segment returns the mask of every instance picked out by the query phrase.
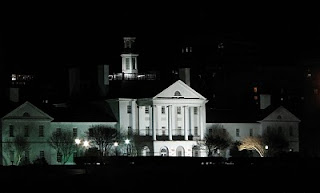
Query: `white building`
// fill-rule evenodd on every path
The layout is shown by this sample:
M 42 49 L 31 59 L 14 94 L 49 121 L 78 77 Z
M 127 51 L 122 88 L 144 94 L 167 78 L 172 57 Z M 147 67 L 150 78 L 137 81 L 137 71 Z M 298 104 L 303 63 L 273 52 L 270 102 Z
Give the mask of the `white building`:
M 264 130 L 270 127 L 282 129 L 290 144 L 288 151 L 299 151 L 299 119 L 282 106 L 270 112 L 260 119 L 255 119 L 254 115 L 250 121 L 233 121 L 230 114 L 226 114 L 228 121 L 220 121 L 216 118 L 222 113 L 212 114 L 210 109 L 206 109 L 207 99 L 181 80 L 174 81 L 162 88 L 157 87 L 157 81 L 153 79 L 148 79 L 150 87 L 142 86 L 142 90 L 138 90 L 132 82 L 139 84 L 137 59 L 138 55 L 130 52 L 122 54 L 122 77 L 127 83 L 115 85 L 120 93 L 131 88 L 129 95 L 117 95 L 117 91 L 110 89 L 110 93 L 114 94 L 102 100 L 89 102 L 67 104 L 60 106 L 36 106 L 26 101 L 1 118 L 1 165 L 9 165 L 16 162 L 16 151 L 6 148 L 7 143 L 11 142 L 18 133 L 26 137 L 31 146 L 29 151 L 24 154 L 31 161 L 44 157 L 49 164 L 58 164 L 58 156 L 56 150 L 50 147 L 47 140 L 53 132 L 60 129 L 72 131 L 75 138 L 85 140 L 89 127 L 96 125 L 104 125 L 116 128 L 120 134 L 130 138 L 135 135 L 135 140 L 130 141 L 135 148 L 137 156 L 178 156 L 201 157 L 207 156 L 207 151 L 203 147 L 204 137 L 214 125 L 222 125 L 231 136 L 233 141 L 241 141 L 244 137 L 261 135 Z M 98 73 L 99 80 L 105 92 L 110 83 L 105 77 L 110 77 L 108 68 L 103 68 L 103 73 Z M 136 39 L 124 38 L 126 47 L 131 49 L 131 44 Z M 74 75 L 70 83 L 80 84 Z M 190 71 L 184 75 L 189 84 L 188 76 Z M 77 85 L 72 84 L 69 89 L 74 89 Z M 69 158 L 69 164 L 73 164 L 73 158 Z M 153 95 L 153 90 L 162 89 Z M 264 109 L 271 105 L 265 104 Z M 241 117 L 241 113 L 235 116 Z M 118 79 L 112 76 L 113 80 Z

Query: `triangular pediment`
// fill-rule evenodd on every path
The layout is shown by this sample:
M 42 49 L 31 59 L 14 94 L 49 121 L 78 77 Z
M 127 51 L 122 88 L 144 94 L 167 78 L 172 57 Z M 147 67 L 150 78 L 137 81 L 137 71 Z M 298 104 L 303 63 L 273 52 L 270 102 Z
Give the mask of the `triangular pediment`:
M 280 106 L 262 120 L 262 122 L 300 122 L 300 119 L 298 118 L 288 110 L 282 106 Z
M 189 86 L 182 81 L 180 80 L 178 80 L 172 84 L 154 97 L 153 98 L 153 99 L 160 98 L 178 98 L 195 99 L 199 99 L 206 100 L 206 98 L 204 97 Z
M 36 120 L 34 119 L 41 120 L 45 120 L 52 121 L 53 119 L 52 117 L 45 113 L 41 110 L 35 106 L 31 103 L 27 101 L 26 102 L 22 104 L 15 109 L 10 112 L 1 119 L 25 119 Z

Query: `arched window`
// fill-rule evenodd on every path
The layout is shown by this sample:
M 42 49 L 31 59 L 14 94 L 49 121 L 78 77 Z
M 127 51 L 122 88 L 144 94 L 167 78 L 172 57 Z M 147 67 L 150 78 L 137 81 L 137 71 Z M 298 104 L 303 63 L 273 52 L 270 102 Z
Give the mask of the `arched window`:
M 30 114 L 28 112 L 24 112 L 23 115 L 23 117 L 30 117 Z
M 281 115 L 279 115 L 278 114 L 277 119 L 282 119 Z
M 182 157 L 180 156 L 185 156 L 185 152 L 183 147 L 182 146 L 178 146 L 176 150 L 176 152 L 177 156 Z
M 145 145 L 142 149 L 141 154 L 141 156 L 149 156 L 150 154 L 150 149 L 146 146 Z
M 181 96 L 181 93 L 179 91 L 175 91 L 174 96 Z
M 168 151 L 167 147 L 162 147 L 160 150 L 160 155 L 163 156 L 168 156 Z

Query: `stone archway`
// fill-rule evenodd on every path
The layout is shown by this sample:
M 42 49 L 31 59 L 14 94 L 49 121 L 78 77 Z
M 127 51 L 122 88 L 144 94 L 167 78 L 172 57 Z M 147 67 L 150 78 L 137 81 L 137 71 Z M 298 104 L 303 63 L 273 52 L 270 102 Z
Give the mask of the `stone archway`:
M 150 151 L 149 147 L 145 146 L 144 146 L 141 151 L 141 156 L 149 156 L 150 155 Z
M 168 148 L 164 146 L 165 147 L 161 147 L 160 150 L 160 156 L 169 156 L 169 152 Z
M 185 156 L 185 151 L 183 147 L 182 146 L 178 146 L 176 150 L 176 156 L 180 157 Z

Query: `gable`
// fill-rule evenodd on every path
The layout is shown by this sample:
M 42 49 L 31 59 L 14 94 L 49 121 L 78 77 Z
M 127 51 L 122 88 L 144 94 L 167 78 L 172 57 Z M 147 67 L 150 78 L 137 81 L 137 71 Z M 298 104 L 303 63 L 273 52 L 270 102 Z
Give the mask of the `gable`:
M 160 98 L 178 98 L 195 99 L 201 99 L 206 100 L 206 98 L 204 97 L 189 86 L 182 81 L 180 80 L 178 80 L 172 84 L 154 97 L 153 98 L 153 99 Z
M 263 122 L 300 122 L 300 119 L 299 119 L 293 114 L 285 108 L 282 106 L 280 106 L 262 120 L 260 121 Z
M 6 119 L 26 119 L 35 120 L 33 119 L 47 120 L 52 121 L 53 119 L 52 117 L 45 113 L 41 110 L 29 102 L 27 101 L 12 111 L 10 112 L 2 118 L 3 120 Z

